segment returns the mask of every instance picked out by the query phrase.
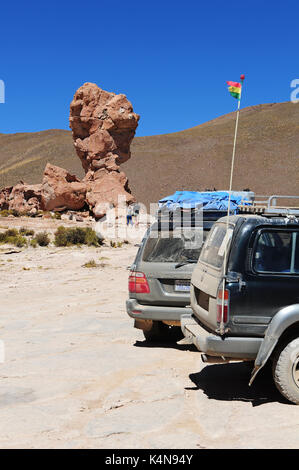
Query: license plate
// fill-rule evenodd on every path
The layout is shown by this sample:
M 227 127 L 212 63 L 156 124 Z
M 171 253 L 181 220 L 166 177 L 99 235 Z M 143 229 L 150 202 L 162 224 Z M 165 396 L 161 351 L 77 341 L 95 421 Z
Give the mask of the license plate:
M 175 281 L 175 291 L 184 292 L 190 292 L 190 282 L 186 281 Z

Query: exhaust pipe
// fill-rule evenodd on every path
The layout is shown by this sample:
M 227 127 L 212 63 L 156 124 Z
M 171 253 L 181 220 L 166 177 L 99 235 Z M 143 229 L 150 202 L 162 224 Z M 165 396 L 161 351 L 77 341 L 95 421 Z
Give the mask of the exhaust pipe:
M 203 362 L 206 363 L 226 363 L 230 362 L 230 358 L 226 358 L 222 356 L 212 356 L 204 354 L 202 354 L 201 357 Z

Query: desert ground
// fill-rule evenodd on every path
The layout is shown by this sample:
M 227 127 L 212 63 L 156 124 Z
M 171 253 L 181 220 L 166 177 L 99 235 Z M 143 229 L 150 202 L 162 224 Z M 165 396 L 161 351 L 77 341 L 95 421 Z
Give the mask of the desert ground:
M 128 266 L 133 262 L 137 249 L 135 242 L 113 248 L 107 243 L 99 247 L 39 247 L 19 248 L 1 245 L 1 298 L 0 337 L 5 347 L 5 360 L 0 365 L 0 395 L 1 419 L 0 448 L 22 448 L 189 449 L 299 448 L 299 407 L 285 401 L 275 388 L 268 368 L 261 372 L 252 387 L 248 387 L 250 372 L 248 364 L 238 363 L 211 365 L 204 365 L 193 346 L 180 344 L 147 344 L 141 331 L 133 328 L 133 321 L 126 313 Z M 53 231 L 62 221 L 38 219 L 0 218 L 0 229 L 15 226 Z M 83 265 L 93 259 L 97 266 L 88 268 Z M 64 222 L 71 226 L 74 222 Z

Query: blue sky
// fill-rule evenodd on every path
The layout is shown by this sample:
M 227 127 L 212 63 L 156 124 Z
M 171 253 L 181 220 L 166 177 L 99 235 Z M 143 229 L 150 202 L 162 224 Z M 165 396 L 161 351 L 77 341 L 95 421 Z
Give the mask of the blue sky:
M 205 2 L 189 0 L 113 1 L 61 2 L 2 2 L 1 9 L 0 47 L 1 57 L 0 77 L 5 83 L 5 103 L 0 105 L 0 133 L 31 132 L 53 128 L 68 129 L 69 105 L 77 88 L 85 82 L 92 82 L 109 91 L 126 94 L 136 112 L 141 115 L 137 136 L 170 133 L 189 128 L 235 110 L 237 101 L 229 96 L 226 86 L 226 80 L 238 81 L 241 73 L 246 75 L 242 99 L 242 107 L 263 103 L 290 101 L 290 82 L 299 77 L 298 25 L 299 17 L 299 3 L 294 1 L 277 2 L 267 1 L 234 2 L 222 1 Z

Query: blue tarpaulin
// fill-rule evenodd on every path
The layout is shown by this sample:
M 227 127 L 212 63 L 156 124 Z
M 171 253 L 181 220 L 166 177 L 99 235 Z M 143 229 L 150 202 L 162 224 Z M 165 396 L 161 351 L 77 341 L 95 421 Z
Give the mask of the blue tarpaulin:
M 200 192 L 194 191 L 176 191 L 175 193 L 160 200 L 159 201 L 159 209 L 167 208 L 170 211 L 180 208 L 185 209 L 203 208 L 203 210 L 219 210 L 224 211 L 228 209 L 229 191 L 223 191 Z M 250 204 L 254 193 L 239 191 L 241 192 L 233 191 L 231 192 L 230 211 L 232 213 L 237 213 L 239 204 Z

